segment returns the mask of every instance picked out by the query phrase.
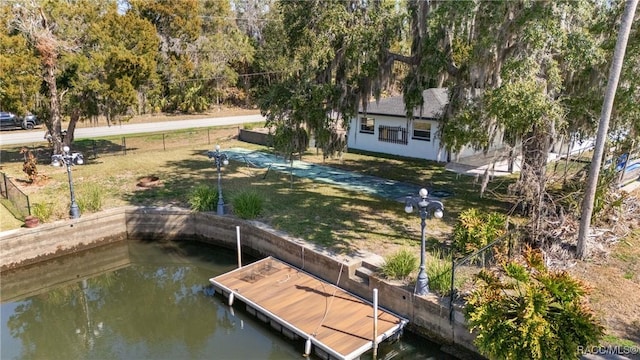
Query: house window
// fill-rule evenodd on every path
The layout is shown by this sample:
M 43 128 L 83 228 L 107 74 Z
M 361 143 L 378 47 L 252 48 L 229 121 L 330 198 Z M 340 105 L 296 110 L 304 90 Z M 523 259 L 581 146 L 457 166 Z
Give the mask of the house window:
M 419 140 L 430 141 L 431 139 L 431 122 L 423 120 L 414 120 L 413 125 L 413 139 Z
M 398 127 L 394 127 L 381 125 L 378 129 L 379 130 L 378 135 L 378 141 L 399 144 L 408 144 L 407 137 L 407 132 L 406 128 Z
M 360 132 L 363 133 L 367 133 L 372 134 L 374 133 L 375 125 L 375 119 L 370 117 L 362 117 L 361 119 L 360 128 Z

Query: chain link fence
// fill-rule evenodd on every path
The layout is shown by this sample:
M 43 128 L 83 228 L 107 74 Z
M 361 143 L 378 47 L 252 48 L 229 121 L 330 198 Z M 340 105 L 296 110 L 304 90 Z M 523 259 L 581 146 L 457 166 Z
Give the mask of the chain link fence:
M 204 146 L 213 147 L 220 139 L 237 138 L 240 129 L 238 125 L 231 126 L 178 130 L 162 133 L 149 133 L 131 134 L 119 137 L 113 136 L 102 138 L 80 139 L 75 140 L 71 146 L 71 151 L 83 153 L 85 160 L 95 159 L 105 156 L 121 156 L 129 154 L 157 151 L 163 151 L 180 148 L 196 148 Z M 24 147 L 35 154 L 39 164 L 49 164 L 51 161 L 52 149 L 50 145 L 41 143 Z M 16 149 L 3 150 L 3 161 L 10 162 L 23 161 L 23 155 Z
M 132 134 L 120 137 L 97 138 L 91 139 L 81 139 L 74 141 L 71 150 L 73 152 L 81 152 L 86 160 L 95 159 L 105 156 L 121 156 L 138 152 L 165 151 L 171 149 L 190 147 L 195 148 L 204 146 L 212 146 L 221 138 L 236 138 L 240 129 L 237 125 L 235 126 L 188 129 L 162 133 L 148 134 L 150 133 Z M 18 219 L 22 220 L 27 216 L 31 215 L 31 206 L 28 196 L 21 191 L 9 178 L 6 174 L 1 173 L 0 182 L 0 199 L 7 209 Z M 24 151 L 30 151 L 36 158 L 38 164 L 51 164 L 52 146 L 40 143 L 28 146 L 18 146 L 13 149 L 2 149 L 2 162 L 22 162 L 25 158 Z
M 2 201 L 5 207 L 12 213 L 15 218 L 23 220 L 28 216 L 31 215 L 31 208 L 28 196 L 21 191 L 11 180 L 5 173 L 0 173 L 0 194 L 2 197 Z
M 213 146 L 217 138 L 221 132 L 228 132 L 230 137 L 237 137 L 239 130 L 239 126 L 226 128 L 201 128 L 164 133 L 150 134 L 133 134 L 114 139 L 86 139 L 74 141 L 72 151 L 77 152 L 82 152 L 87 159 L 94 159 L 101 156 L 116 155 L 125 155 L 138 152 L 161 151 L 184 147 L 192 147 L 206 145 Z
M 474 278 L 481 270 L 486 269 L 495 268 L 500 265 L 501 261 L 513 259 L 521 253 L 524 247 L 525 231 L 529 225 L 521 225 L 510 230 L 504 235 L 481 248 L 469 254 L 456 256 L 452 256 L 451 278 L 450 285 L 450 316 L 453 316 L 453 309 L 456 302 L 461 300 L 472 291 L 473 287 Z

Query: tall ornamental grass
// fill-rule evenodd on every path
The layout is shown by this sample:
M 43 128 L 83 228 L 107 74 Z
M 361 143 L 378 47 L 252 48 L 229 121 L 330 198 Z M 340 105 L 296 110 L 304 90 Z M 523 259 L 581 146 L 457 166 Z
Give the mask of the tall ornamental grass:
M 203 185 L 199 185 L 192 190 L 188 195 L 188 202 L 192 210 L 201 212 L 210 211 L 215 211 L 217 206 L 218 198 L 218 192 L 216 188 L 211 186 Z
M 251 191 L 244 191 L 232 197 L 232 201 L 233 211 L 235 215 L 243 219 L 254 219 L 258 217 L 262 214 L 264 205 L 264 199 L 259 193 L 249 190 Z
M 401 249 L 395 253 L 386 257 L 382 266 L 381 270 L 384 276 L 389 279 L 400 280 L 406 280 L 412 272 L 416 271 L 418 264 L 418 258 L 414 253 L 407 249 Z

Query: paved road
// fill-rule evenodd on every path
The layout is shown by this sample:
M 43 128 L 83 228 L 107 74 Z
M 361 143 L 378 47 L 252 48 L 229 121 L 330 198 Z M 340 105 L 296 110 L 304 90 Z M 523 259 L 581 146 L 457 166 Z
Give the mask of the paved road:
M 231 125 L 264 121 L 266 119 L 258 114 L 256 115 L 251 115 L 197 119 L 147 123 L 115 125 L 98 127 L 76 128 L 75 133 L 75 139 L 104 137 L 107 136 L 151 132 L 157 132 L 193 128 Z M 41 128 L 29 131 L 22 130 L 6 131 L 0 132 L 0 145 L 25 144 L 44 141 L 44 136 L 46 129 Z

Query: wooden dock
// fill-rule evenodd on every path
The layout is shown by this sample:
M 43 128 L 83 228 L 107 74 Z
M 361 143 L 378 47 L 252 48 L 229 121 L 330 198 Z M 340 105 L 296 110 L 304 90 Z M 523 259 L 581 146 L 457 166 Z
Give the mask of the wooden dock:
M 361 355 L 374 347 L 373 339 L 374 327 L 374 309 L 372 304 L 346 291 L 272 257 L 268 257 L 262 260 L 210 279 L 216 291 L 222 294 L 232 303 L 238 300 L 243 302 L 249 312 L 292 339 L 301 338 L 307 341 L 305 353 L 309 352 L 308 346 L 312 344 L 314 354 L 324 359 L 356 359 Z M 376 343 L 400 334 L 407 320 L 379 308 L 377 314 Z

